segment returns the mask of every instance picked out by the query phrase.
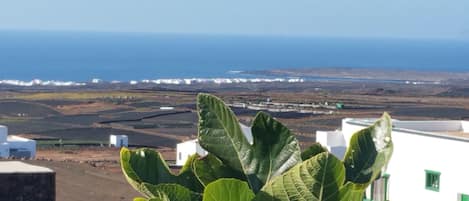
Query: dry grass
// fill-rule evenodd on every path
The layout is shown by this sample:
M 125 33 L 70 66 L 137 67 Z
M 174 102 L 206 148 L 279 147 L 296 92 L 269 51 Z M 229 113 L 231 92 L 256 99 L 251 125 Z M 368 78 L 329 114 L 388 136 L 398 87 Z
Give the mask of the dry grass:
M 117 97 L 126 97 L 143 98 L 148 96 L 143 93 L 124 92 L 116 91 L 91 91 L 89 92 L 51 92 L 29 93 L 18 93 L 10 96 L 10 98 L 30 100 L 84 100 L 97 99 Z
M 102 111 L 117 109 L 124 109 L 131 108 L 131 107 L 124 105 L 118 105 L 110 103 L 100 102 L 93 102 L 91 103 L 86 103 L 71 105 L 58 106 L 56 109 L 62 113 L 66 115 L 85 114 L 90 113 L 94 113 Z

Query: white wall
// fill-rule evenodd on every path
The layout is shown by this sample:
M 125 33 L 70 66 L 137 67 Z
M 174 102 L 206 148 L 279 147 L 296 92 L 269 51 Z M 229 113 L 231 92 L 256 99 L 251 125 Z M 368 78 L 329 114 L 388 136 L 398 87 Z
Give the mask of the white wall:
M 180 166 L 184 165 L 189 156 L 194 154 L 197 153 L 197 146 L 199 146 L 201 145 L 198 145 L 197 140 L 192 140 L 177 144 L 176 153 L 176 165 Z
M 323 147 L 327 148 L 329 152 L 330 152 L 340 159 L 342 159 L 345 154 L 346 148 L 346 146 L 344 136 L 341 131 L 317 131 L 316 134 L 316 142 L 320 143 Z
M 462 121 L 462 126 L 463 132 L 468 133 L 469 133 L 469 121 Z
M 415 134 L 408 130 L 396 128 L 393 130 L 392 137 L 394 145 L 394 152 L 386 171 L 390 175 L 389 184 L 390 200 L 405 201 L 425 200 L 440 201 L 457 201 L 459 193 L 469 194 L 469 141 L 464 141 L 453 139 L 432 136 L 432 133 L 416 132 L 421 134 Z M 436 122 L 418 123 L 412 122 L 395 124 L 395 126 L 404 125 L 408 128 L 419 128 L 422 130 L 435 130 L 444 131 L 450 128 L 456 128 L 457 126 L 454 121 L 449 124 L 445 124 Z M 432 191 L 425 188 L 425 170 L 430 170 L 440 172 L 440 187 L 439 192 Z M 365 127 L 356 125 L 349 124 L 344 121 L 343 128 L 344 135 L 347 142 L 353 133 Z
M 5 126 L 0 125 L 0 158 L 7 158 L 11 156 L 11 155 L 16 153 L 11 150 L 24 151 L 26 151 L 30 153 L 30 158 L 35 158 L 36 154 L 36 141 L 21 137 L 12 135 L 8 135 L 8 128 Z
M 121 148 L 119 147 L 128 147 L 128 136 L 126 135 L 110 135 L 110 146 Z
M 0 143 L 6 142 L 8 133 L 8 128 L 5 126 L 0 125 Z
M 387 171 L 390 175 L 390 195 L 391 200 L 427 200 L 440 201 L 457 200 L 458 193 L 462 193 L 469 194 L 469 162 L 467 154 L 469 153 L 469 142 L 431 137 L 400 132 L 393 132 L 394 152 Z M 436 192 L 425 189 L 425 170 L 431 170 L 440 172 L 440 191 Z
M 322 145 L 335 146 L 344 146 L 345 144 L 345 140 L 343 135 L 341 131 L 317 131 L 316 134 L 316 141 L 322 144 Z
M 9 145 L 9 149 L 16 149 L 22 151 L 29 151 L 31 155 L 30 154 L 30 158 L 35 158 L 36 154 L 36 141 L 16 136 L 8 136 L 8 138 L 7 140 Z M 12 154 L 11 152 L 10 150 L 10 154 Z
M 352 119 L 347 118 L 342 120 L 342 132 L 344 136 L 346 146 L 348 146 L 350 144 L 350 140 L 353 134 L 356 132 L 365 128 L 364 126 L 361 126 L 348 123 L 348 122 L 352 120 Z
M 10 154 L 9 151 L 9 144 L 6 142 L 0 142 L 0 158 L 8 158 Z
M 206 156 L 208 153 L 206 150 L 201 147 L 198 141 L 196 141 L 196 153 L 200 156 Z

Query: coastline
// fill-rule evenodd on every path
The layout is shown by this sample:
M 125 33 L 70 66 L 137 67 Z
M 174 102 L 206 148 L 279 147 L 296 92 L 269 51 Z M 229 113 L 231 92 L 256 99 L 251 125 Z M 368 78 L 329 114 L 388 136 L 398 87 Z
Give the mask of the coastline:
M 442 82 L 453 80 L 469 80 L 469 70 L 460 72 L 440 70 L 439 71 L 431 70 L 424 71 L 384 68 L 380 69 L 374 68 L 361 68 L 325 67 L 323 68 L 306 68 L 284 69 L 260 70 L 242 72 L 251 75 L 283 76 L 284 77 L 293 76 L 291 77 L 299 76 L 303 78 L 318 79 L 339 79 L 362 80 L 368 80 L 370 81 L 377 80 L 398 81 Z
M 215 78 L 204 78 L 200 77 L 186 78 L 167 78 L 151 79 L 129 80 L 105 80 L 98 78 L 93 78 L 87 81 L 59 80 L 46 80 L 36 79 L 28 80 L 8 79 L 0 80 L 0 85 L 25 87 L 44 86 L 69 87 L 76 87 L 94 85 L 188 85 L 211 84 L 270 83 L 292 83 L 315 82 L 347 82 L 380 83 L 405 84 L 419 85 L 423 84 L 430 85 L 444 85 L 454 83 L 469 83 L 469 72 L 433 71 L 400 70 L 382 69 L 357 68 L 299 68 L 295 69 L 280 69 L 264 70 L 242 71 L 233 70 L 226 72 L 226 76 L 222 76 Z

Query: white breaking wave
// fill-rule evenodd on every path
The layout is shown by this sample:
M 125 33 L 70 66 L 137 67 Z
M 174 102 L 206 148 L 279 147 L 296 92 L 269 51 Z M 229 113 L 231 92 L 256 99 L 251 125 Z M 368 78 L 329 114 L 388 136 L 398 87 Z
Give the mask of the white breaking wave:
M 231 70 L 226 73 L 233 74 L 239 74 L 244 72 L 245 71 L 235 70 Z
M 171 85 L 180 85 L 203 84 L 226 84 L 249 83 L 301 83 L 305 80 L 301 78 L 188 78 L 182 79 L 177 78 L 175 79 L 158 79 L 152 80 L 146 79 L 139 81 L 133 80 L 126 82 L 131 85 L 142 84 Z M 29 87 L 34 86 L 84 86 L 88 84 L 99 84 L 104 83 L 117 84 L 121 84 L 125 82 L 115 80 L 108 82 L 102 80 L 97 78 L 95 78 L 88 82 L 60 81 L 52 80 L 44 81 L 39 79 L 35 79 L 30 81 L 14 80 L 0 80 L 0 85 L 9 85 Z
M 94 80 L 93 78 L 91 82 L 95 84 L 97 84 L 101 82 L 102 82 L 102 80 L 97 78 L 94 78 Z
M 272 83 L 276 82 L 297 83 L 301 83 L 305 81 L 301 78 L 291 78 L 287 79 L 283 78 L 272 78 L 274 79 L 266 78 L 190 78 L 188 79 L 158 79 L 152 80 L 146 79 L 141 81 L 140 83 L 147 84 L 156 84 L 179 85 L 183 85 L 181 84 L 187 85 L 205 83 L 223 84 L 244 83 Z M 134 80 L 129 84 L 137 84 Z
M 87 83 L 82 83 L 70 81 L 59 81 L 53 80 L 43 81 L 39 79 L 35 79 L 30 81 L 12 80 L 0 80 L 0 85 L 5 85 L 24 86 L 85 86 L 86 84 Z

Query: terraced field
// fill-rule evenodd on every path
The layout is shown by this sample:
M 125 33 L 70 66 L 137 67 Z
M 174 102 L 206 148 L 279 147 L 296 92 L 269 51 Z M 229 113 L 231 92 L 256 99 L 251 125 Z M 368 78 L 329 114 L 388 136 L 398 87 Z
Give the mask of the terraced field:
M 5 101 L 0 101 L 0 116 L 17 117 L 44 117 L 58 115 L 61 113 L 57 111 L 46 105 L 40 103 L 24 101 L 22 100 L 3 100 Z
M 33 92 L 29 91 L 21 92 L 0 92 L 0 124 L 7 125 L 11 134 L 23 134 L 32 135 L 36 138 L 62 139 L 71 142 L 106 142 L 110 134 L 129 134 L 130 142 L 133 146 L 145 146 L 174 148 L 179 141 L 194 138 L 197 134 L 197 118 L 195 101 L 197 92 L 190 92 L 191 86 L 178 86 L 188 90 L 171 90 L 171 85 L 166 89 L 86 90 L 66 90 L 54 92 Z M 336 110 L 333 114 L 327 115 L 269 112 L 296 133 L 302 144 L 307 144 L 315 140 L 315 130 L 333 130 L 339 128 L 342 117 L 377 117 L 384 111 L 390 112 L 394 117 L 402 119 L 460 119 L 469 117 L 469 99 L 458 97 L 443 97 L 435 95 L 434 91 L 423 86 L 385 85 L 370 86 L 354 83 L 341 84 L 335 83 L 306 83 L 280 86 L 264 84 L 244 84 L 240 87 L 233 87 L 207 86 L 207 90 L 211 90 L 217 95 L 228 102 L 250 102 L 263 101 L 267 98 L 280 102 L 300 103 L 325 102 L 343 102 L 347 106 L 342 110 Z M 232 108 L 242 123 L 249 125 L 258 111 L 244 109 Z M 384 94 L 370 93 L 385 90 L 395 90 L 396 94 Z M 160 106 L 171 106 L 176 109 L 170 111 L 160 110 Z M 201 90 L 203 86 L 194 86 L 197 90 Z

